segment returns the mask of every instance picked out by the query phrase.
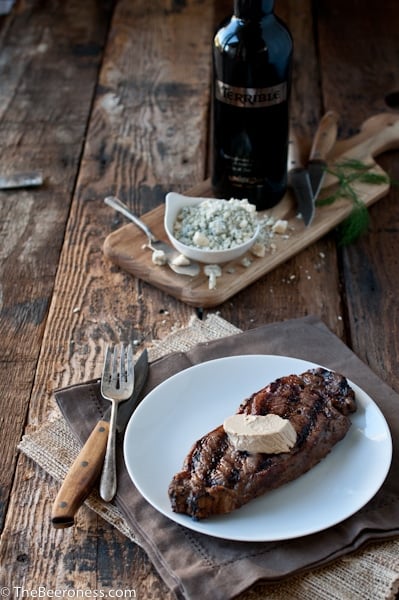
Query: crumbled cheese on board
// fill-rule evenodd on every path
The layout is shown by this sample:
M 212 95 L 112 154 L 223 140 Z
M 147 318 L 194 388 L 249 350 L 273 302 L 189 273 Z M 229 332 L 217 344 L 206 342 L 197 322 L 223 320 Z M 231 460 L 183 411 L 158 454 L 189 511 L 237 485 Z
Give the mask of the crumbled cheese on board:
M 236 247 L 246 242 L 253 236 L 257 226 L 256 208 L 245 199 L 241 200 L 233 198 L 229 200 L 207 199 L 197 205 L 188 205 L 182 208 L 178 215 L 174 225 L 173 234 L 180 242 L 188 246 L 209 250 L 224 250 Z
M 251 249 L 251 253 L 256 257 L 263 258 L 267 252 L 273 254 L 277 251 L 277 247 L 274 241 L 277 237 L 280 239 L 289 239 L 290 235 L 290 231 L 293 227 L 289 225 L 288 221 L 284 219 L 276 219 L 267 215 L 259 219 L 259 233 L 255 242 Z
M 190 261 L 188 258 L 181 254 L 179 254 L 179 255 L 174 258 L 173 257 L 172 263 L 173 265 L 178 266 L 186 266 L 190 265 Z
M 220 266 L 216 264 L 212 264 L 210 265 L 205 265 L 204 270 L 205 275 L 209 277 L 209 282 L 208 286 L 210 290 L 216 289 L 216 278 L 221 276 L 222 274 L 222 270 Z
M 248 256 L 244 256 L 240 261 L 240 264 L 245 268 L 251 267 L 252 261 Z
M 286 233 L 288 225 L 288 222 L 285 220 L 279 219 L 273 224 L 272 229 L 272 231 L 281 235 Z
M 255 256 L 261 258 L 265 256 L 266 252 L 266 248 L 264 244 L 258 241 L 256 241 L 254 245 L 253 245 L 251 249 L 251 253 Z
M 160 266 L 162 266 L 166 264 L 167 260 L 167 258 L 164 251 L 162 250 L 153 250 L 152 256 L 152 260 L 153 264 Z

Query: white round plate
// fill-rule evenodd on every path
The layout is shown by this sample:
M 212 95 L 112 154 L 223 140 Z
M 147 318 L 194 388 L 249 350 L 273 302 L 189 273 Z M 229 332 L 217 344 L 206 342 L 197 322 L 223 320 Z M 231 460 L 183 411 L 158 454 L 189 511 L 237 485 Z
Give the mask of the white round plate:
M 213 360 L 189 368 L 171 377 L 149 393 L 133 414 L 126 430 L 124 445 L 125 462 L 132 481 L 142 495 L 153 507 L 172 520 L 192 530 L 220 538 L 239 541 L 273 541 L 300 537 L 326 529 L 354 514 L 372 498 L 385 480 L 392 459 L 392 442 L 388 426 L 380 410 L 370 397 L 356 385 L 350 382 L 356 394 L 358 409 L 351 417 L 352 425 L 345 438 L 334 447 L 329 455 L 311 470 L 297 479 L 250 502 L 232 513 L 195 522 L 190 516 L 174 513 L 171 509 L 168 494 L 168 486 L 174 474 L 181 470 L 184 458 L 196 440 L 223 422 L 226 417 L 235 413 L 242 401 L 251 394 L 279 377 L 293 373 L 298 374 L 321 365 L 289 357 L 270 355 L 244 355 Z

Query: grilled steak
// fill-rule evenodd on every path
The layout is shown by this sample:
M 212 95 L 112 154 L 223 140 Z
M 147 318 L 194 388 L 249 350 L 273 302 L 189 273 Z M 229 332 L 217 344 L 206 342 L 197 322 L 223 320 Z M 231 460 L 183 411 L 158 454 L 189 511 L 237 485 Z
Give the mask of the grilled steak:
M 198 440 L 191 449 L 184 462 L 182 470 L 174 476 L 169 488 L 169 495 L 173 512 L 189 514 L 196 520 L 233 511 L 253 499 L 298 477 L 313 467 L 330 452 L 333 446 L 345 436 L 351 424 L 348 415 L 356 410 L 355 396 L 346 379 L 337 373 L 319 368 L 310 370 L 300 375 L 291 375 L 280 378 L 252 395 L 242 403 L 237 412 L 246 414 L 263 415 L 273 413 L 290 420 L 297 433 L 297 440 L 290 452 L 279 454 L 250 453 L 235 449 L 221 425 Z

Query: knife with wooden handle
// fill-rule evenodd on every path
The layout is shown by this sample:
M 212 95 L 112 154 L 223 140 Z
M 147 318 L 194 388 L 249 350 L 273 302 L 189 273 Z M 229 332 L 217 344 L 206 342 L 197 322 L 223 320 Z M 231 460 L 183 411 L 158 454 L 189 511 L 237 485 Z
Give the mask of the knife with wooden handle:
M 303 165 L 298 139 L 295 131 L 291 128 L 289 137 L 288 156 L 288 183 L 294 194 L 299 212 L 302 216 L 306 226 L 312 221 L 314 211 L 313 194 L 312 188 L 308 171 Z
M 333 148 L 336 141 L 338 128 L 338 123 L 339 115 L 334 111 L 328 111 L 321 119 L 314 137 L 307 166 L 313 192 L 313 203 L 314 205 L 321 189 L 326 172 L 327 164 L 327 159 L 329 154 Z
M 53 504 L 51 520 L 54 528 L 66 528 L 73 525 L 75 514 L 95 485 L 102 469 L 108 437 L 111 408 L 109 408 L 104 415 L 103 419 L 98 422 L 75 460 L 70 468 Z M 144 350 L 135 365 L 135 387 L 132 397 L 119 406 L 117 421 L 117 431 L 124 430 L 131 415 L 141 400 L 140 395 L 146 381 L 148 372 L 148 353 Z
M 348 161 L 354 160 L 370 167 L 376 167 L 375 157 L 389 150 L 395 150 L 399 148 L 399 115 L 392 113 L 382 113 L 372 116 L 364 122 L 359 133 L 351 138 L 337 142 L 333 149 L 329 159 L 333 166 L 335 161 L 342 164 Z M 328 172 L 324 183 L 324 187 L 333 186 L 338 181 L 335 175 Z M 384 186 L 379 186 L 383 190 Z
M 330 154 L 330 160 L 340 159 L 349 152 L 353 152 L 353 148 L 361 148 L 355 152 L 359 155 L 371 157 L 391 149 L 397 149 L 397 135 L 399 118 L 399 114 L 391 113 L 381 113 L 374 115 L 362 123 L 359 133 L 349 138 L 337 141 L 333 149 Z M 361 150 L 367 147 L 367 151 Z

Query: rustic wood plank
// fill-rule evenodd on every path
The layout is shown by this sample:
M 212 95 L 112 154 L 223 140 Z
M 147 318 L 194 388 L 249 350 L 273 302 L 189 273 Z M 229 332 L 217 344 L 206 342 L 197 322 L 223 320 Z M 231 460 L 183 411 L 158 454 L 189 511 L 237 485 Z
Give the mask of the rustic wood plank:
M 342 114 L 341 129 L 345 133 L 358 128 L 362 119 L 370 117 L 373 111 L 386 110 L 385 95 L 399 88 L 399 76 L 397 66 L 397 2 L 390 0 L 384 3 L 383 8 L 375 3 L 367 3 L 367 10 L 343 1 L 324 0 L 318 3 L 320 51 L 323 69 L 323 88 L 326 97 L 333 99 L 335 108 Z M 347 302 L 347 319 L 350 330 L 350 339 L 354 349 L 381 377 L 399 390 L 399 377 L 395 360 L 398 339 L 397 272 L 398 193 L 397 186 L 393 184 L 390 194 L 369 210 L 371 219 L 368 232 L 359 241 L 343 251 L 340 260 L 343 284 Z M 398 178 L 398 151 L 391 151 L 377 160 L 395 182 Z
M 4 19 L 0 35 L 1 58 L 0 63 L 0 167 L 2 175 L 20 171 L 40 170 L 45 178 L 45 185 L 35 190 L 18 190 L 0 191 L 0 304 L 1 308 L 0 329 L 2 348 L 0 379 L 0 396 L 2 420 L 2 437 L 7 435 L 0 471 L 0 528 L 4 519 L 16 458 L 15 449 L 22 433 L 55 277 L 73 188 L 103 44 L 109 8 L 97 9 L 95 1 L 80 7 L 58 3 L 62 10 L 39 5 L 34 1 L 22 4 Z
M 168 190 L 201 181 L 204 175 L 206 158 L 207 109 L 209 97 L 209 52 L 205 43 L 213 17 L 213 2 L 200 4 L 194 0 L 181 5 L 163 1 L 156 2 L 121 0 L 116 7 L 97 92 L 68 223 L 53 296 L 43 340 L 43 349 L 32 394 L 28 430 L 37 427 L 54 414 L 53 391 L 56 387 L 100 376 L 105 341 L 128 337 L 136 340 L 141 348 L 154 339 L 161 338 L 172 330 L 187 324 L 193 310 L 114 267 L 102 255 L 102 244 L 107 234 L 122 222 L 102 201 L 107 194 L 118 194 L 140 213 L 158 204 Z M 120 589 L 135 589 L 138 598 L 173 598 L 152 568 L 143 552 L 85 508 L 79 511 L 76 526 L 71 530 L 56 531 L 50 527 L 51 506 L 59 487 L 21 455 L 18 464 L 10 511 L 5 530 L 1 561 L 6 583 L 19 582 L 27 587 L 33 582 L 44 581 L 48 588 L 96 589 L 109 586 Z M 12 541 L 20 527 L 18 512 L 19 498 L 24 498 L 25 522 L 18 549 L 25 547 L 24 560 L 18 561 Z
M 315 3 L 315 8 L 319 25 L 318 33 L 321 67 L 320 72 L 325 102 L 335 108 L 341 116 L 340 129 L 342 137 L 353 135 L 363 121 L 373 114 L 386 110 L 385 95 L 399 89 L 399 75 L 397 67 L 397 3 L 393 0 L 388 0 L 382 5 L 370 2 L 365 5 L 347 3 L 343 0 L 336 2 L 325 0 Z
M 191 2 L 182 7 L 158 0 L 145 7 L 140 3 L 120 3 L 114 19 L 113 30 L 107 52 L 107 60 L 100 76 L 100 87 L 96 100 L 91 132 L 87 142 L 84 161 L 94 161 L 95 169 L 101 167 L 102 173 L 96 173 L 102 195 L 113 192 L 131 205 L 138 212 L 149 210 L 164 200 L 165 191 L 202 181 L 205 175 L 207 132 L 206 128 L 209 99 L 209 70 L 210 64 L 209 41 L 213 12 L 212 3 L 203 4 Z M 87 167 L 85 177 L 94 174 Z
M 141 347 L 185 323 L 193 312 L 164 294 L 113 267 L 102 257 L 101 248 L 106 233 L 122 224 L 121 218 L 112 216 L 101 200 L 107 194 L 118 194 L 141 214 L 160 204 L 166 191 L 172 187 L 182 191 L 201 181 L 206 173 L 206 123 L 209 94 L 209 63 L 207 41 L 212 22 L 220 16 L 220 4 L 214 8 L 214 1 L 177 3 L 120 0 L 112 26 L 97 94 L 67 228 L 52 304 L 44 333 L 43 348 L 33 389 L 28 429 L 37 427 L 53 414 L 52 390 L 56 387 L 100 375 L 104 342 L 126 335 L 137 339 Z M 138 598 L 172 600 L 173 596 L 166 588 L 142 551 L 88 510 L 81 509 L 75 529 L 56 531 L 50 527 L 51 505 L 58 488 L 40 469 L 20 456 L 0 557 L 4 585 L 22 585 L 31 590 L 42 583 L 49 589 L 134 589 Z M 320 315 L 340 336 L 344 335 L 340 286 L 335 240 L 333 234 L 220 307 L 223 316 L 246 328 L 265 322 L 313 312 Z M 305 138 L 309 138 L 322 108 L 328 108 L 319 88 L 310 0 L 297 7 L 297 0 L 289 0 L 281 10 L 285 19 L 292 23 L 298 46 L 296 70 L 310 68 L 311 75 L 305 76 L 306 86 L 294 88 L 294 115 Z M 260 585 L 239 598 L 264 598 L 267 594 L 267 588 Z M 188 64 L 196 71 L 192 82 L 184 65 Z M 18 128 L 8 130 L 18 138 Z M 78 3 L 73 3 L 71 11 L 79 9 Z M 155 68 L 162 58 L 163 69 Z

